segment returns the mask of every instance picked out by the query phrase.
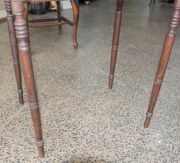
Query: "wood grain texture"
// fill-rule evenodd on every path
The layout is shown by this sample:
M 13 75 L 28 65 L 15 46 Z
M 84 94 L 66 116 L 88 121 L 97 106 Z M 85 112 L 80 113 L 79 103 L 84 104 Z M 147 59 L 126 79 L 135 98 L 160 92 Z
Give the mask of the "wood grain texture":
M 41 122 L 39 106 L 38 101 L 34 76 L 33 67 L 32 63 L 30 45 L 29 40 L 28 27 L 27 22 L 24 16 L 25 7 L 25 3 L 21 1 L 12 1 L 12 9 L 13 13 L 15 16 L 15 21 L 14 23 L 16 36 L 18 44 L 19 54 L 20 59 L 24 78 L 26 90 L 28 98 L 29 106 L 33 123 L 35 132 L 36 141 L 40 157 L 44 157 L 44 147 L 42 135 Z
M 175 4 L 174 5 L 174 11 L 173 16 L 171 21 L 169 30 L 166 36 L 162 52 L 160 59 L 158 68 L 155 79 L 151 95 L 148 109 L 145 120 L 144 125 L 145 128 L 149 127 L 150 121 L 153 114 L 154 108 L 159 94 L 164 77 L 167 67 L 171 53 L 174 43 L 177 29 L 180 22 L 180 0 L 176 0 Z
M 10 0 L 5 0 L 4 2 L 6 11 L 7 13 L 7 22 L 8 26 L 9 36 L 10 43 L 12 56 L 14 68 L 16 80 L 17 86 L 17 90 L 20 104 L 22 105 L 24 103 L 23 96 L 22 82 L 21 75 L 21 70 L 20 66 L 18 50 L 16 36 L 15 37 L 14 21 L 14 17 L 12 13 L 11 2 Z
M 109 89 L 112 89 L 114 76 L 116 62 L 118 49 L 119 43 L 120 32 L 122 17 L 122 10 L 124 2 L 124 0 L 117 0 L 116 8 L 115 17 L 114 27 L 113 34 L 112 48 L 111 53 L 110 71 L 109 80 Z

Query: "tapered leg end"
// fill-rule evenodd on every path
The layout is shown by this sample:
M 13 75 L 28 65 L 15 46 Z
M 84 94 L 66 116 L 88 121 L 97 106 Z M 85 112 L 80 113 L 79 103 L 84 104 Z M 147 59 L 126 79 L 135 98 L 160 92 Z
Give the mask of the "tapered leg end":
M 39 156 L 40 158 L 44 158 L 45 157 L 44 146 L 40 147 L 38 147 Z
M 150 124 L 150 118 L 148 117 L 146 117 L 144 124 L 144 128 L 148 128 Z
M 113 85 L 113 83 L 114 75 L 111 75 L 110 73 L 109 80 L 109 84 L 108 88 L 111 89 L 112 89 Z
M 19 96 L 19 102 L 21 106 L 22 104 L 23 106 L 24 102 L 23 96 Z
M 22 105 L 24 104 L 23 93 L 22 89 L 18 89 L 19 102 L 21 106 Z
M 112 89 L 113 83 L 113 79 L 109 79 L 109 83 L 108 88 L 111 89 Z
M 40 158 L 44 158 L 45 155 L 44 150 L 44 141 L 42 140 L 38 141 L 36 141 L 36 144 L 38 148 L 39 156 Z

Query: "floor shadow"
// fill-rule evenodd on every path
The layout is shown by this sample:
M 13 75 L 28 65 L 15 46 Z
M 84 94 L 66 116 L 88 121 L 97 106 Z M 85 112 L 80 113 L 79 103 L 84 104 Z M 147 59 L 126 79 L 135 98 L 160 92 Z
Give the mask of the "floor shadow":
M 67 161 L 62 162 L 65 163 L 110 163 L 110 161 L 106 161 L 102 159 L 98 159 L 90 157 L 88 158 L 78 158 Z

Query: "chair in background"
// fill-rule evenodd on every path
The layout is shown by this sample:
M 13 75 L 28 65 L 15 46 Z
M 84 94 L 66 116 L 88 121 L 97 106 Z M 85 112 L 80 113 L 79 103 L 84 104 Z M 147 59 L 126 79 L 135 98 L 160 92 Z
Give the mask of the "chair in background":
M 73 16 L 73 22 L 72 22 L 66 18 L 61 15 L 61 4 L 60 2 L 64 0 L 25 0 L 26 2 L 25 14 L 25 18 L 26 18 L 28 22 L 28 26 L 34 28 L 46 27 L 51 26 L 59 26 L 59 31 L 61 34 L 62 30 L 62 25 L 66 25 L 67 24 L 73 26 L 73 32 L 72 36 L 74 48 L 76 48 L 78 47 L 77 36 L 77 31 L 79 16 L 79 6 L 77 0 L 70 0 L 72 6 Z M 28 20 L 29 10 L 29 5 L 30 3 L 41 2 L 52 2 L 52 1 L 56 2 L 57 8 L 56 12 L 57 14 L 57 18 L 40 19 L 32 20 Z

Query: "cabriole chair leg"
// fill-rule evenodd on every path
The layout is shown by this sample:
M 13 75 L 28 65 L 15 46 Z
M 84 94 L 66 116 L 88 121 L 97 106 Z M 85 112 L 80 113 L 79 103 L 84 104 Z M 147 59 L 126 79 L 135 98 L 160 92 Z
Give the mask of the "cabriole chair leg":
M 80 10 L 79 6 L 79 2 L 78 4 L 77 0 L 70 0 L 71 2 L 73 13 L 73 32 L 72 36 L 74 48 L 76 49 L 78 47 L 77 34 L 78 27 L 79 15 Z

